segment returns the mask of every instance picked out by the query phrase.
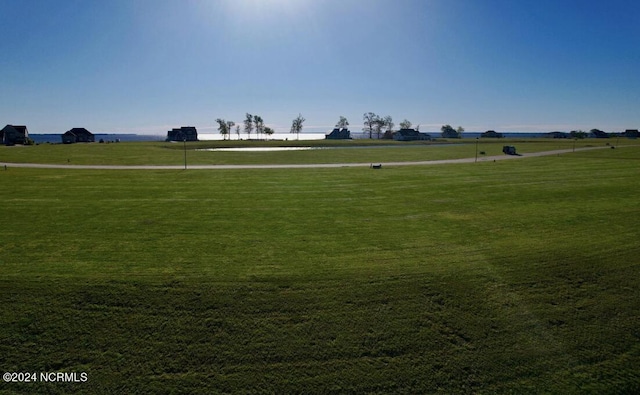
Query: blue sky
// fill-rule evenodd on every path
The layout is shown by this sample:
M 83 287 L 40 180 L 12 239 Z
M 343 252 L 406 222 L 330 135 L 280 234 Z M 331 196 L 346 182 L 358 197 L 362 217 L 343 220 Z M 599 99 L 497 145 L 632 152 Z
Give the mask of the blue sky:
M 193 124 L 201 132 L 214 132 L 216 117 L 241 122 L 246 112 L 259 115 L 278 132 L 288 132 L 293 118 L 300 113 L 306 118 L 303 132 L 328 132 L 342 115 L 348 118 L 352 131 L 361 131 L 363 112 L 391 115 L 397 124 L 405 118 L 421 126 L 421 131 L 436 132 L 444 124 L 463 127 L 468 131 L 543 131 L 599 128 L 608 132 L 640 127 L 640 1 L 634 0 L 277 0 L 107 0 L 68 0 L 62 1 L 0 0 L 0 79 L 0 124 L 27 124 L 31 133 L 61 133 L 73 127 L 85 127 L 95 133 L 136 133 L 164 135 L 169 128 Z

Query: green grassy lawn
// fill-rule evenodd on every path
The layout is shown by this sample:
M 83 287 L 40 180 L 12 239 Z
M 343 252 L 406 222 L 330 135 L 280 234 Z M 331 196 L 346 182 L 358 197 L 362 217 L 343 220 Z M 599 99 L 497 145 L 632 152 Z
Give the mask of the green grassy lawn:
M 0 393 L 486 393 L 637 393 L 640 389 L 640 247 L 638 236 L 640 182 L 640 147 L 627 147 L 521 160 L 435 166 L 323 169 L 200 171 L 124 171 L 21 169 L 0 170 L 3 236 L 0 251 L 0 365 L 4 372 L 88 372 L 88 383 L 0 383 Z M 171 150 L 155 144 L 124 145 L 113 153 L 129 164 Z M 7 147 L 12 149 L 93 149 L 77 146 Z M 447 147 L 414 147 L 443 151 Z M 102 150 L 119 144 L 95 145 Z
M 396 142 L 387 140 L 317 141 L 207 141 L 187 143 L 187 163 L 194 165 L 223 164 L 297 164 L 322 163 L 368 163 L 433 160 L 474 157 L 476 153 L 476 139 L 447 141 L 442 139 L 436 142 Z M 135 143 L 99 144 L 42 144 L 35 146 L 0 147 L 0 162 L 68 164 L 74 165 L 182 165 L 184 161 L 184 145 L 180 143 L 154 142 L 139 142 Z M 515 145 L 519 153 L 525 153 L 592 146 L 603 146 L 608 143 L 615 144 L 615 139 L 602 140 L 598 139 L 579 140 L 541 139 L 520 140 L 516 139 L 479 139 L 478 148 L 479 156 L 502 155 L 502 145 Z M 198 151 L 202 149 L 226 147 L 273 147 L 275 146 L 301 146 L 319 148 L 307 151 L 269 152 L 240 152 Z M 620 144 L 632 144 L 633 140 L 621 139 Z

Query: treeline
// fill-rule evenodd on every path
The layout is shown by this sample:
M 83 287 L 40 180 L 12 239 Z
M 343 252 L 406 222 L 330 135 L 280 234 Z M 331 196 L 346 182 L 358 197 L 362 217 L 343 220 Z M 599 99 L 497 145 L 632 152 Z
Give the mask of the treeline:
M 240 124 L 219 118 L 215 120 L 219 125 L 218 130 L 225 140 L 235 131 L 239 140 L 243 131 L 250 140 L 254 130 L 259 140 L 263 135 L 270 136 L 275 133 L 273 129 L 265 125 L 263 118 L 258 115 L 247 114 L 242 124 L 242 130 Z M 371 139 L 392 139 L 395 132 L 393 119 L 390 115 L 382 116 L 371 112 L 363 113 L 363 132 Z M 592 129 L 588 132 L 577 130 L 568 133 L 560 132 L 553 132 L 567 137 L 581 139 L 589 137 L 606 138 L 612 135 L 620 135 L 632 138 L 640 137 L 638 130 L 627 130 L 623 133 L 619 134 L 614 133 L 610 134 L 598 129 Z M 448 124 L 440 128 L 442 138 L 461 138 L 465 130 L 462 126 L 455 128 Z M 306 119 L 300 114 L 292 121 L 290 132 L 299 135 L 303 128 L 303 124 Z M 414 130 L 419 132 L 420 124 L 413 128 L 413 124 L 405 118 L 399 125 L 400 130 Z M 347 118 L 342 115 L 334 126 L 339 129 L 347 129 L 349 125 Z M 501 137 L 501 134 L 493 131 L 486 132 L 491 133 Z
M 260 116 L 247 113 L 243 123 L 243 132 L 247 134 L 247 138 L 251 140 L 251 134 L 255 131 L 257 138 L 260 139 L 264 135 L 270 136 L 275 133 L 273 129 L 265 125 L 263 118 Z M 215 120 L 218 124 L 218 130 L 221 135 L 223 135 L 223 140 L 230 139 L 233 130 L 237 135 L 238 139 L 240 139 L 241 131 L 241 126 L 233 121 L 227 121 L 224 119 L 219 118 Z M 292 122 L 291 131 L 289 132 L 299 134 L 302 130 L 305 119 L 300 113 Z

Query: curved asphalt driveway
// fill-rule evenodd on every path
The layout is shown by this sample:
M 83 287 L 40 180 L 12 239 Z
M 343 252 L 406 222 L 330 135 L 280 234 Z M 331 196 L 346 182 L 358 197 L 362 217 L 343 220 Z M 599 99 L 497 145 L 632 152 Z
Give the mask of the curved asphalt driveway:
M 177 170 L 184 169 L 184 165 L 70 165 L 50 164 L 18 163 L 0 162 L 0 166 L 20 168 L 77 169 L 125 170 Z M 263 169 L 328 168 L 353 167 L 370 167 L 372 163 L 329 163 L 325 164 L 268 164 L 262 165 L 258 164 L 244 165 L 188 165 L 186 169 L 211 170 L 242 169 Z M 476 162 L 484 162 L 502 160 L 511 160 L 523 158 L 555 155 L 581 151 L 608 148 L 608 146 L 600 146 L 596 147 L 591 147 L 571 149 L 567 149 L 521 154 L 522 155 L 503 155 L 484 157 L 478 157 Z M 407 166 L 430 165 L 465 163 L 474 163 L 476 158 L 468 158 L 426 161 L 394 162 L 375 163 L 384 166 Z

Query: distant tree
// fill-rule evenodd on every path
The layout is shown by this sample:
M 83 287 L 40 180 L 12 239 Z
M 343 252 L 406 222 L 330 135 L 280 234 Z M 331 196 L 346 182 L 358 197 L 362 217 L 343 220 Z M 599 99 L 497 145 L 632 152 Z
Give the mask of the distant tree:
M 236 129 L 237 139 L 240 140 L 240 125 L 236 125 Z
M 393 124 L 391 116 L 390 116 L 383 117 L 376 117 L 376 118 L 373 122 L 373 129 L 377 135 L 377 139 L 381 139 L 381 134 L 383 130 L 388 129 L 393 127 Z
M 577 130 L 579 131 L 572 131 L 569 133 L 571 137 L 571 138 L 582 139 L 586 138 L 587 137 L 587 133 L 581 130 Z
M 256 133 L 258 136 L 259 139 L 261 137 L 259 136 L 263 133 L 264 129 L 264 122 L 263 120 L 260 116 L 256 115 L 255 114 L 253 118 L 256 132 Z
M 459 126 L 456 130 L 457 133 L 459 138 L 461 138 L 463 133 L 466 130 L 463 127 Z
M 296 118 L 292 121 L 291 132 L 292 133 L 296 133 L 297 135 L 297 139 L 299 139 L 299 134 L 303 128 L 303 123 L 306 119 L 301 116 L 301 114 L 299 114 L 297 118 Z
M 264 130 L 264 133 L 268 136 L 270 136 L 274 134 L 274 130 L 271 128 L 267 126 L 265 126 L 263 132 Z
M 384 118 L 384 127 L 386 131 L 392 131 L 395 125 L 393 121 L 391 115 L 390 117 L 389 115 Z
M 363 114 L 363 118 L 364 124 L 363 131 L 369 133 L 369 138 L 372 139 L 373 133 L 374 127 L 375 129 L 376 124 L 379 120 L 379 116 L 374 113 L 370 112 Z
M 226 135 L 229 134 L 229 128 L 227 122 L 223 119 L 218 118 L 216 121 L 219 125 L 218 129 L 220 133 L 223 137 L 223 141 L 224 140 L 226 139 Z
M 406 119 L 404 119 L 399 125 L 401 129 L 411 129 L 412 123 Z
M 227 126 L 227 134 L 230 141 L 231 139 L 231 135 L 233 128 L 234 125 L 235 127 L 235 122 L 231 121 L 228 121 L 226 122 Z
M 344 129 L 342 128 L 347 128 L 349 124 L 348 120 L 344 116 L 340 116 L 340 118 L 338 122 L 335 126 L 337 128 Z
M 445 138 L 460 138 L 461 136 L 458 131 L 454 129 L 450 125 L 446 124 L 448 125 L 444 125 L 441 127 L 442 137 Z M 460 127 L 457 129 L 460 129 L 465 130 Z
M 253 115 L 246 113 L 246 117 L 244 121 L 244 129 L 245 133 L 247 133 L 249 140 L 250 138 L 251 133 L 253 130 Z
M 384 123 L 383 119 L 379 118 L 375 120 L 373 124 L 373 130 L 377 136 L 378 139 L 380 139 L 380 137 L 381 131 L 384 125 Z

